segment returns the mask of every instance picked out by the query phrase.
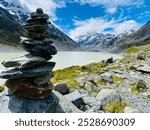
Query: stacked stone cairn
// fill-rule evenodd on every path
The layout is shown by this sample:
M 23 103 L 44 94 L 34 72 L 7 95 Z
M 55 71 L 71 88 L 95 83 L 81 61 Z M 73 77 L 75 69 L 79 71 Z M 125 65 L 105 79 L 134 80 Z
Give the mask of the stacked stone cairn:
M 39 9 L 36 10 L 36 12 L 31 13 L 31 18 L 27 19 L 26 23 L 27 23 L 24 27 L 24 28 L 27 32 L 28 38 L 22 37 L 20 38 L 22 39 L 20 43 L 21 45 L 28 53 L 23 56 L 11 59 L 12 60 L 4 61 L 2 64 L 8 69 L 1 71 L 0 76 L 0 78 L 7 79 L 6 83 L 5 84 L 9 89 L 12 94 L 18 96 L 29 98 L 38 99 L 47 98 L 50 93 L 53 89 L 53 85 L 50 81 L 51 76 L 51 72 L 55 65 L 55 63 L 53 62 L 49 62 L 49 61 L 52 57 L 53 54 L 54 56 L 57 52 L 54 46 L 53 46 L 49 44 L 53 43 L 51 39 L 46 36 L 46 32 L 48 28 L 48 15 L 43 13 L 43 10 L 39 8 Z

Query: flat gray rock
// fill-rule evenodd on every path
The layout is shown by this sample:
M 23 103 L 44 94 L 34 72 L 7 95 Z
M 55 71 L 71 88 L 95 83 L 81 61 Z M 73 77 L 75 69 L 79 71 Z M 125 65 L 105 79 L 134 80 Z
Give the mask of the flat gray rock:
M 51 55 L 53 55 L 57 54 L 57 51 L 55 47 L 49 44 L 40 42 L 41 41 L 36 41 L 31 39 L 23 38 L 24 37 L 20 38 L 23 40 L 20 42 L 22 46 L 26 51 L 35 56 L 39 56 L 44 58 L 47 59 L 51 59 Z
M 13 67 L 21 69 L 27 69 L 39 66 L 44 64 L 48 61 L 47 60 L 41 57 L 37 56 L 33 56 L 29 54 L 26 54 L 26 55 L 19 57 L 14 58 L 7 61 L 5 61 L 2 63 L 4 67 L 5 65 L 6 68 L 11 67 Z
M 59 113 L 81 113 L 84 112 L 79 109 L 72 103 L 62 95 L 58 92 L 57 91 L 53 91 L 54 94 L 58 97 L 59 101 L 58 106 L 57 104 L 56 112 Z
M 0 72 L 0 78 L 7 79 L 15 79 L 19 78 L 34 77 L 39 77 L 49 74 L 52 70 L 54 68 L 55 64 L 54 62 L 50 62 L 46 63 L 46 64 L 39 67 L 33 68 L 26 70 L 21 70 L 17 68 L 14 68 L 3 70 Z
M 145 72 L 146 73 L 150 73 L 150 66 L 146 65 L 145 66 L 139 67 L 138 66 L 137 71 Z
M 58 104 L 59 101 L 57 97 L 51 92 L 47 98 L 45 99 L 35 100 L 21 97 L 15 96 L 9 93 L 8 89 L 7 88 L 3 91 L 5 92 L 0 93 L 0 113 L 52 113 L 56 112 L 56 108 Z

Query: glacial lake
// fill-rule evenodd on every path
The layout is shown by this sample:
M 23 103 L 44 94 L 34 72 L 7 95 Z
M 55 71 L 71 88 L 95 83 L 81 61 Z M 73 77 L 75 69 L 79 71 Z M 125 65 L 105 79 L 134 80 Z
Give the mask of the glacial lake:
M 50 60 L 56 62 L 56 66 L 55 66 L 54 70 L 61 69 L 72 66 L 77 65 L 82 65 L 80 66 L 84 65 L 94 62 L 99 62 L 103 60 L 107 60 L 108 58 L 113 57 L 114 59 L 118 59 L 122 57 L 121 56 L 117 54 L 104 53 L 98 52 L 58 52 L 57 55 L 53 56 L 53 59 Z M 3 52 L 0 52 L 0 70 L 5 68 L 1 65 L 2 61 L 11 59 L 12 58 L 21 56 L 25 54 L 25 52 L 13 52 L 15 51 L 7 53 Z M 0 85 L 1 85 L 6 81 L 0 78 Z
M 115 59 L 121 58 L 121 56 L 117 54 L 104 53 L 100 52 L 58 52 L 57 55 L 53 56 L 54 57 L 50 60 L 56 62 L 56 66 L 55 66 L 54 70 L 61 69 L 72 66 L 77 65 L 82 65 L 80 66 L 84 65 L 94 62 L 99 62 L 103 60 L 107 60 L 108 58 L 113 57 Z M 25 52 L 11 52 L 7 53 L 4 52 L 0 53 L 0 69 L 3 69 L 4 68 L 1 63 L 2 61 L 7 60 L 12 58 L 21 56 L 25 54 Z

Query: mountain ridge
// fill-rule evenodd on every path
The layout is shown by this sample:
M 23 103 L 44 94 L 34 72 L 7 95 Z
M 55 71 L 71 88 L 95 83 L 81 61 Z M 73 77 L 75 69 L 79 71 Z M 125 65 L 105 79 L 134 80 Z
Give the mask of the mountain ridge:
M 6 19 L 5 22 L 0 22 L 0 31 L 2 35 L 0 37 L 0 43 L 16 46 L 20 45 L 18 44 L 20 40 L 20 36 L 24 36 L 26 34 L 22 33 L 24 32 L 22 26 L 25 22 L 25 20 L 29 17 L 28 12 L 21 8 L 22 7 L 17 4 L 16 6 L 14 2 L 8 3 L 7 1 L 3 0 L 1 0 L 0 3 L 0 9 L 4 12 L 0 11 L 0 17 L 2 14 L 1 20 L 4 20 L 4 18 Z M 75 44 L 77 43 L 70 38 L 70 37 L 65 34 L 59 29 L 53 25 L 51 21 L 49 21 L 49 28 L 47 34 L 51 37 L 54 42 L 55 43 L 53 43 L 56 48 L 61 51 L 75 50 L 79 47 Z M 7 25 L 11 25 L 10 26 L 10 29 L 12 29 L 17 26 L 19 30 L 20 28 L 23 32 L 18 32 L 18 33 L 15 38 L 13 34 L 9 35 L 9 31 L 6 31 L 7 26 L 4 26 L 4 23 L 7 23 Z M 10 23 L 14 23 L 16 26 L 11 26 L 13 24 L 8 24 Z M 10 19 L 11 19 L 11 22 L 7 20 Z M 5 34 L 8 34 L 8 36 L 3 35 Z M 11 43 L 11 44 L 9 43 L 10 41 Z M 6 38 L 3 38 L 4 37 Z

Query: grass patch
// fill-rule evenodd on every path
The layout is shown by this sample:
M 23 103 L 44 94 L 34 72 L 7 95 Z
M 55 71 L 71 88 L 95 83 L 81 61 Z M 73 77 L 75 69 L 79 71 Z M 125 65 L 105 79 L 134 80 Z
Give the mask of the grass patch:
M 147 89 L 145 88 L 141 89 L 143 88 L 138 88 L 136 87 L 136 83 L 132 84 L 130 84 L 132 94 L 133 93 L 134 94 L 138 94 L 142 92 L 146 92 Z
M 94 80 L 93 78 L 93 83 L 94 81 L 97 85 L 106 86 L 107 86 L 107 84 L 104 80 L 95 78 Z
M 4 87 L 0 85 L 0 92 L 3 92 L 4 91 Z
M 68 86 L 70 88 L 77 88 L 81 87 L 79 83 L 76 80 L 76 78 L 80 76 L 82 72 L 87 72 L 91 74 L 103 73 L 104 71 L 104 69 L 107 65 L 108 64 L 104 61 L 97 63 L 92 63 L 85 66 L 74 66 L 60 70 L 53 71 L 52 73 L 52 77 L 51 82 L 54 84 L 59 83 L 63 83 L 65 82 Z M 100 84 L 104 85 L 105 84 L 101 81 L 96 81 Z
M 137 47 L 130 47 L 132 48 L 129 48 L 123 52 L 128 54 L 132 53 L 136 53 L 140 51 L 141 50 Z
M 80 76 L 81 71 L 81 67 L 79 66 L 73 66 L 65 69 L 53 71 L 52 74 L 53 77 L 52 77 L 51 81 L 53 84 L 65 82 L 68 86 L 70 88 L 76 88 L 80 87 L 79 83 L 74 79 L 79 76 Z
M 101 61 L 103 62 L 96 63 L 92 63 L 82 67 L 82 71 L 85 72 L 92 73 L 90 74 L 95 74 L 104 72 L 104 69 L 107 65 L 106 61 Z
M 121 77 L 114 75 L 110 78 L 112 78 L 114 84 L 121 84 L 123 80 L 124 80 L 126 79 Z
M 121 102 L 117 100 L 114 101 L 102 107 L 102 109 L 111 113 L 122 113 L 125 107 L 129 105 L 124 101 Z

